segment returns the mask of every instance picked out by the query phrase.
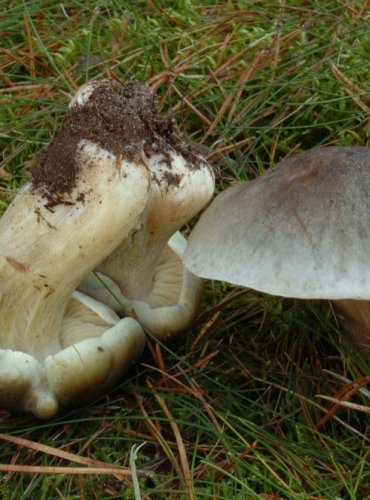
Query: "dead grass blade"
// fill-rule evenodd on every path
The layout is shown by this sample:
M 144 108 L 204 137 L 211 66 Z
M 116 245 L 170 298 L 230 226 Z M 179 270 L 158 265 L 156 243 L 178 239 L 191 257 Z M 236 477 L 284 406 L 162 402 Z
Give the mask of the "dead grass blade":
M 343 401 L 337 398 L 319 394 L 315 397 L 320 398 L 326 400 L 333 403 L 337 406 L 345 407 L 366 413 L 370 413 L 370 407 L 354 403 L 352 403 L 348 401 Z
M 145 419 L 144 421 L 150 433 L 153 437 L 155 442 L 160 446 L 179 476 L 182 476 L 182 470 L 168 442 L 162 434 L 160 424 L 153 422 L 144 406 L 144 399 L 139 393 L 134 393 L 141 411 Z
M 123 470 L 125 469 L 109 468 L 105 467 L 101 468 L 93 467 L 75 467 L 41 466 L 4 464 L 0 464 L 0 471 L 4 472 L 13 473 L 49 474 L 58 474 L 89 475 L 87 474 L 96 475 L 113 475 L 118 478 L 126 476 L 131 476 L 131 469 Z M 143 475 L 147 476 L 148 472 Z M 140 475 L 139 471 L 136 472 Z
M 334 404 L 326 413 L 315 426 L 316 429 L 319 429 L 328 422 L 341 406 L 350 406 L 348 405 L 343 405 L 343 403 L 348 401 L 351 397 L 359 392 L 361 388 L 365 386 L 370 383 L 370 377 L 366 376 L 354 381 L 344 385 L 335 395 L 334 397 L 324 396 L 316 396 L 324 399 L 333 400 Z
M 126 467 L 106 463 L 86 457 L 82 457 L 69 452 L 64 451 L 60 449 L 51 447 L 47 445 L 35 442 L 22 438 L 6 434 L 0 433 L 0 440 L 10 442 L 22 447 L 32 449 L 48 455 L 50 455 L 70 461 L 90 466 L 88 470 L 108 470 L 107 474 L 118 474 L 127 476 L 131 474 L 131 469 Z M 14 471 L 17 472 L 17 468 L 22 467 L 23 466 L 2 464 L 0 466 L 5 468 L 3 470 L 10 471 L 6 467 L 15 467 Z M 140 475 L 147 476 L 149 472 L 141 470 L 137 472 Z M 61 469 L 69 469 L 69 467 L 62 467 Z M 80 474 L 84 472 L 76 472 Z M 32 467 L 30 466 L 24 466 L 25 467 Z
M 189 464 L 187 454 L 181 434 L 180 430 L 165 401 L 162 397 L 155 393 L 154 394 L 156 399 L 162 410 L 168 419 L 174 435 L 178 448 L 183 475 L 188 492 L 188 496 L 189 500 L 193 500 L 192 488 Z M 147 384 L 150 389 L 155 389 L 148 379 Z
M 364 98 L 362 99 L 370 100 L 370 96 L 366 95 L 364 91 L 357 85 L 350 80 L 347 76 L 343 74 L 331 59 L 328 59 L 328 63 L 331 70 L 334 75 L 337 79 L 339 81 L 344 84 L 343 88 L 352 99 L 359 107 L 363 111 L 370 113 L 370 108 L 363 102 L 359 96 L 360 95 Z

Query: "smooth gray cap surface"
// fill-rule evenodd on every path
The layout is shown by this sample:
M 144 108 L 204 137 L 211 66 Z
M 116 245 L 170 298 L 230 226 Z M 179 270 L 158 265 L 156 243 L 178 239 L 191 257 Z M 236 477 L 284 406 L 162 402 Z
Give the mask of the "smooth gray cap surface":
M 314 149 L 308 152 L 284 160 L 252 182 L 232 187 L 220 194 L 202 216 L 190 237 L 184 260 L 185 266 L 193 273 L 204 278 L 226 281 L 276 295 L 301 298 L 352 299 L 370 299 L 370 149 L 363 147 L 328 147 Z

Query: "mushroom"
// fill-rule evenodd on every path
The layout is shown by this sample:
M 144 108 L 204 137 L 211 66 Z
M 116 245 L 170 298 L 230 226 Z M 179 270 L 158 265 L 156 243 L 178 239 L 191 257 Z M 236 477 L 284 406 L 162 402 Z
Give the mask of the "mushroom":
M 202 216 L 191 235 L 184 258 L 185 265 L 192 273 L 203 278 L 221 280 L 255 289 L 263 292 L 288 297 L 333 300 L 343 325 L 352 335 L 357 345 L 362 349 L 368 349 L 370 345 L 370 267 L 368 263 L 370 244 L 370 149 L 363 147 L 326 147 L 313 150 L 284 160 L 257 179 L 247 184 L 233 186 L 219 195 Z
M 198 213 L 211 197 L 214 189 L 214 176 L 206 161 L 184 145 L 172 117 L 159 115 L 153 94 L 146 85 L 131 83 L 130 91 L 136 102 L 136 112 L 141 118 L 141 124 L 145 131 L 141 142 L 140 156 L 147 167 L 151 178 L 148 200 L 146 207 L 140 219 L 140 224 L 97 268 L 97 276 L 91 275 L 79 286 L 79 290 L 107 304 L 120 314 L 127 314 L 137 318 L 141 325 L 157 337 L 163 339 L 183 331 L 191 322 L 199 305 L 203 285 L 203 281 L 183 269 L 182 256 L 186 246 L 186 239 L 176 231 Z M 85 99 L 89 99 L 90 87 L 86 87 Z M 140 103 L 139 97 L 146 104 L 144 109 Z
M 111 98 L 108 91 L 90 97 L 89 102 L 73 106 L 67 115 L 58 134 L 50 145 L 38 158 L 32 173 L 32 181 L 25 185 L 15 197 L 0 221 L 0 405 L 6 409 L 30 412 L 43 419 L 53 417 L 59 406 L 78 405 L 97 396 L 119 380 L 124 372 L 141 353 L 144 345 L 144 335 L 139 324 L 131 318 L 120 319 L 109 308 L 82 294 L 74 291 L 81 280 L 112 252 L 137 224 L 148 199 L 149 174 L 146 165 L 110 139 L 108 132 L 121 110 L 103 104 Z

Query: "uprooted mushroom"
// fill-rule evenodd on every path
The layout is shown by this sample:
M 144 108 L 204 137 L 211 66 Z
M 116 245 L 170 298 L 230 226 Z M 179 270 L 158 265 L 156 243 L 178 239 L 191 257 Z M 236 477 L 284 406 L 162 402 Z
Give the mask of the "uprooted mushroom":
M 189 326 L 199 302 L 202 281 L 184 269 L 181 261 L 187 242 L 177 230 L 207 202 L 213 192 L 213 175 L 206 162 L 184 145 L 172 118 L 158 114 L 154 97 L 148 87 L 135 81 L 123 86 L 113 81 L 103 80 L 89 83 L 78 91 L 56 138 L 38 157 L 32 172 L 32 181 L 21 189 L 0 221 L 0 406 L 7 409 L 31 412 L 41 418 L 51 418 L 61 406 L 80 404 L 97 396 L 119 380 L 131 362 L 139 356 L 143 348 L 144 335 L 140 324 L 133 318 L 120 319 L 108 306 L 74 289 L 99 263 L 111 290 L 88 285 L 94 278 L 89 276 L 83 287 L 111 305 L 112 289 L 121 304 L 113 301 L 114 309 L 138 318 L 142 325 L 161 337 L 175 333 Z
M 272 294 L 289 297 L 333 300 L 340 320 L 362 352 L 370 351 L 370 268 L 369 264 L 370 232 L 370 149 L 363 147 L 328 147 L 320 148 L 287 159 L 252 182 L 231 187 L 219 195 L 202 216 L 191 235 L 184 259 L 185 264 L 190 271 L 203 278 L 222 280 Z
M 149 174 L 146 165 L 125 150 L 126 145 L 117 144 L 110 136 L 111 119 L 113 115 L 104 115 L 104 110 L 97 110 L 93 105 L 89 108 L 75 106 L 66 116 L 59 133 L 49 147 L 40 155 L 32 173 L 32 181 L 24 186 L 16 196 L 0 221 L 0 407 L 12 410 L 31 412 L 41 418 L 50 418 L 57 412 L 59 405 L 80 404 L 97 396 L 119 380 L 131 362 L 140 355 L 144 344 L 144 335 L 138 322 L 131 318 L 120 319 L 109 308 L 78 292 L 73 293 L 79 282 L 116 248 L 137 224 L 148 200 Z
M 187 244 L 185 238 L 177 231 L 196 214 L 200 211 L 212 195 L 214 187 L 213 173 L 207 163 L 184 144 L 172 117 L 158 115 L 154 95 L 146 85 L 130 82 L 121 88 L 111 81 L 89 82 L 82 91 L 80 98 L 73 101 L 72 106 L 89 106 L 90 99 L 95 99 L 98 93 L 104 101 L 109 94 L 109 103 L 122 108 L 129 102 L 128 112 L 134 113 L 140 124 L 135 127 L 129 126 L 124 115 L 120 124 L 115 125 L 121 134 L 117 139 L 131 145 L 131 152 L 141 159 L 147 167 L 151 179 L 146 207 L 140 219 L 140 223 L 98 267 L 96 275 L 91 275 L 78 287 L 81 291 L 107 304 L 118 313 L 132 315 L 148 330 L 158 338 L 166 338 L 183 330 L 191 323 L 199 304 L 202 288 L 202 281 L 183 268 L 182 257 Z M 103 110 L 108 105 L 101 102 L 99 109 Z M 126 129 L 128 137 L 123 137 Z

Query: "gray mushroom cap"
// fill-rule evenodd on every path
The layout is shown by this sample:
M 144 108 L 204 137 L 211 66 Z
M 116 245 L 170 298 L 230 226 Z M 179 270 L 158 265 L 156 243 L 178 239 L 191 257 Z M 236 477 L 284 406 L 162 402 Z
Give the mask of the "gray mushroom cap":
M 363 147 L 329 147 L 314 149 L 308 152 L 284 160 L 257 179 L 249 183 L 235 186 L 220 194 L 203 215 L 191 235 L 184 257 L 184 264 L 193 273 L 204 278 L 220 280 L 248 287 L 268 293 L 288 297 L 334 299 L 370 299 L 370 270 L 369 261 L 370 239 L 370 149 Z

